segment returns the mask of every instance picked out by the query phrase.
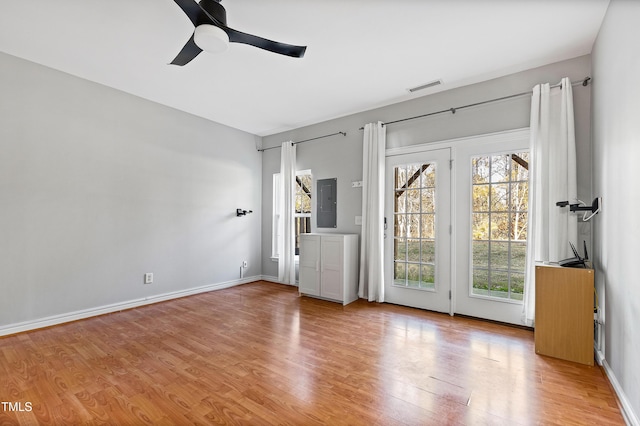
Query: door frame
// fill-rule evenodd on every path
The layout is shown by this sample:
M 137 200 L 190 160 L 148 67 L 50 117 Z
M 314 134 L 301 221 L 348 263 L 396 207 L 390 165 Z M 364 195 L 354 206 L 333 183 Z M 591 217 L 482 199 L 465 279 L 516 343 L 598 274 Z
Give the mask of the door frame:
M 458 292 L 461 287 L 468 286 L 468 278 L 462 285 L 458 285 L 461 274 L 457 272 L 460 261 L 457 249 L 460 244 L 461 234 L 458 230 L 458 223 L 459 209 L 457 195 L 459 186 L 457 168 L 461 166 L 459 149 L 470 143 L 491 141 L 495 143 L 499 143 L 528 136 L 530 131 L 529 127 L 515 129 L 495 132 L 418 144 L 404 147 L 390 148 L 385 151 L 385 157 L 423 152 L 445 148 L 450 148 L 452 161 L 451 176 L 451 187 L 452 191 L 451 206 L 451 215 L 450 219 L 452 227 L 450 250 L 450 282 L 451 297 L 449 315 L 462 314 L 458 309 Z M 515 307 L 522 307 L 518 304 L 508 303 Z M 515 323 L 512 321 L 505 321 L 501 319 L 495 319 L 498 321 Z M 494 303 L 506 303 L 497 301 Z M 521 325 L 520 320 L 516 324 Z M 467 259 L 468 264 L 471 259 Z

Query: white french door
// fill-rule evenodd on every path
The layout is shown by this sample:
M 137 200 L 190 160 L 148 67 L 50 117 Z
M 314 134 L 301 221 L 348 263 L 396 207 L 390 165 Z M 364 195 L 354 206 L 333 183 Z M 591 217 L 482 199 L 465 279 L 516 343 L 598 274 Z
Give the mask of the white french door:
M 455 202 L 456 210 L 454 226 L 455 232 L 455 282 L 454 313 L 521 325 L 526 250 L 528 211 L 528 195 L 529 133 L 527 129 L 469 138 L 458 142 L 455 149 Z
M 450 168 L 451 150 L 447 148 L 408 154 L 388 156 L 386 162 L 385 214 L 386 218 L 385 251 L 385 302 L 442 312 L 450 312 L 451 268 L 451 236 L 450 232 L 451 216 L 451 173 Z

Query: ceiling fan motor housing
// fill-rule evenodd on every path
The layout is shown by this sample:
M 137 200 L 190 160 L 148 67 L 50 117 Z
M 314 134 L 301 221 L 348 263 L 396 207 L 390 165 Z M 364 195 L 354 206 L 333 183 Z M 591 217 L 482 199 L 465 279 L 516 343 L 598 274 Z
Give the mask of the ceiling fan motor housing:
M 219 0 L 200 0 L 199 5 L 212 17 L 220 23 L 225 26 L 227 25 L 226 14 L 226 10 L 221 4 Z M 208 21 L 198 22 L 198 25 L 206 23 L 211 23 Z

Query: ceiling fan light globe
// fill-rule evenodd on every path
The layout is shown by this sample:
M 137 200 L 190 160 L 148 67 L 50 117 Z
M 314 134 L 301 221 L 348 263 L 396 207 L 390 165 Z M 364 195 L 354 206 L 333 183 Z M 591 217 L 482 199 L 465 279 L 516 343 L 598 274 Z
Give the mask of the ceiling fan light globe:
M 229 46 L 229 38 L 226 32 L 220 28 L 209 24 L 202 24 L 195 27 L 194 37 L 194 41 L 199 48 L 206 52 L 213 53 L 220 53 L 226 51 Z

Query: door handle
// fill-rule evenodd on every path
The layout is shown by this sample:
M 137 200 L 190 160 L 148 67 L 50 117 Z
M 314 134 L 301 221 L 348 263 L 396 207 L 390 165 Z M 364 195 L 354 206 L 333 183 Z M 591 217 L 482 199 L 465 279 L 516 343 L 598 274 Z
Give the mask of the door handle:
M 385 239 L 387 238 L 387 234 L 386 232 L 388 227 L 387 224 L 387 219 L 388 218 L 384 217 L 383 230 L 384 228 L 383 237 Z

